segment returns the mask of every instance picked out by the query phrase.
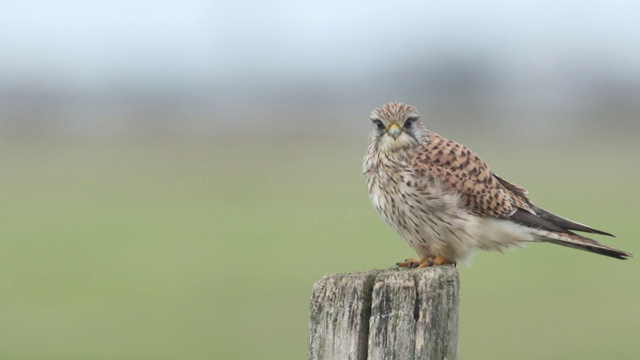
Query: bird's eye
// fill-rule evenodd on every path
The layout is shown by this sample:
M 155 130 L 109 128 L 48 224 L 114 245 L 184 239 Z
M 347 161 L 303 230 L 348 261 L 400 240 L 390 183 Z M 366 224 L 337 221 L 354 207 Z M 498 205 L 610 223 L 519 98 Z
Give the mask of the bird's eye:
M 411 127 L 418 119 L 418 117 L 410 117 L 406 119 L 404 123 L 404 127 Z
M 372 123 L 376 126 L 377 126 L 378 129 L 383 130 L 386 128 L 384 124 L 383 124 L 381 120 L 377 119 L 372 119 Z

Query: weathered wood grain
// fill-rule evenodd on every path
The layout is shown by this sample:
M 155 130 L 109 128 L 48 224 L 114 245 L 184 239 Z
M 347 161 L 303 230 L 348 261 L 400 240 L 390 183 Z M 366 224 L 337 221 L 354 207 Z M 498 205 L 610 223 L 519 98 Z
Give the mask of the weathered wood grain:
M 325 276 L 314 284 L 311 306 L 309 352 L 308 360 L 322 359 L 442 359 L 453 360 L 458 358 L 458 331 L 459 279 L 457 270 L 449 265 L 431 268 L 412 270 L 394 268 L 359 273 Z
M 369 272 L 326 276 L 314 283 L 310 312 L 310 345 L 308 359 L 338 359 L 363 360 L 367 358 L 367 340 L 371 307 L 371 290 L 378 271 Z

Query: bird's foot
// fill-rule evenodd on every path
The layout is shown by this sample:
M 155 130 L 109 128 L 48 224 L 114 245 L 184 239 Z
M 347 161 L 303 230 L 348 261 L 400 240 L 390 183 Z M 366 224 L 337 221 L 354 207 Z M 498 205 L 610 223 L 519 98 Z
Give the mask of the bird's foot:
M 397 263 L 396 265 L 400 267 L 413 268 L 417 268 L 421 266 L 423 266 L 421 265 L 427 261 L 425 260 L 419 260 L 411 258 L 409 258 L 405 260 L 405 261 Z
M 435 266 L 440 266 L 449 264 L 456 265 L 456 263 L 445 258 L 439 255 L 434 258 L 430 258 L 418 260 L 411 258 L 407 259 L 403 262 L 397 263 L 398 267 L 415 268 L 423 268 Z
M 448 265 L 450 264 L 455 266 L 456 264 L 455 262 L 447 259 L 439 255 L 432 259 L 432 265 L 430 266 L 435 266 Z

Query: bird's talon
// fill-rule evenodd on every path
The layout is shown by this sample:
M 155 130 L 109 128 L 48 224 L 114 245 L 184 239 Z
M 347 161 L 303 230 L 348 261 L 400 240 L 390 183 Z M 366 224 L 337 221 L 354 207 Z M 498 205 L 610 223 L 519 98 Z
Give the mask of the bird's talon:
M 420 262 L 419 266 L 416 267 L 418 268 L 424 268 L 433 266 L 433 262 L 432 259 L 422 259 Z
M 400 262 L 396 264 L 397 266 L 402 267 L 410 268 L 410 269 L 418 267 L 421 263 L 421 260 L 417 260 L 412 258 L 409 258 L 404 261 L 405 262 Z
M 430 258 L 418 260 L 411 258 L 407 259 L 403 262 L 396 263 L 396 265 L 400 267 L 404 267 L 410 269 L 418 269 L 436 266 L 451 264 L 456 267 L 456 263 L 445 258 L 439 255 L 434 258 Z

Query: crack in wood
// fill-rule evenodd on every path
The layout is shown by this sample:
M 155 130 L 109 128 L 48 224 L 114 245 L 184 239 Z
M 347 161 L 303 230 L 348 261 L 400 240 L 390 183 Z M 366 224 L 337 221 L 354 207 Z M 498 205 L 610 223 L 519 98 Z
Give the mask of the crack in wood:
M 376 359 L 443 359 L 454 360 L 458 358 L 458 333 L 459 279 L 457 270 L 449 265 L 431 268 L 415 270 L 393 268 L 357 273 L 325 276 L 314 284 L 310 308 L 310 330 L 308 359 L 351 359 L 355 360 Z

